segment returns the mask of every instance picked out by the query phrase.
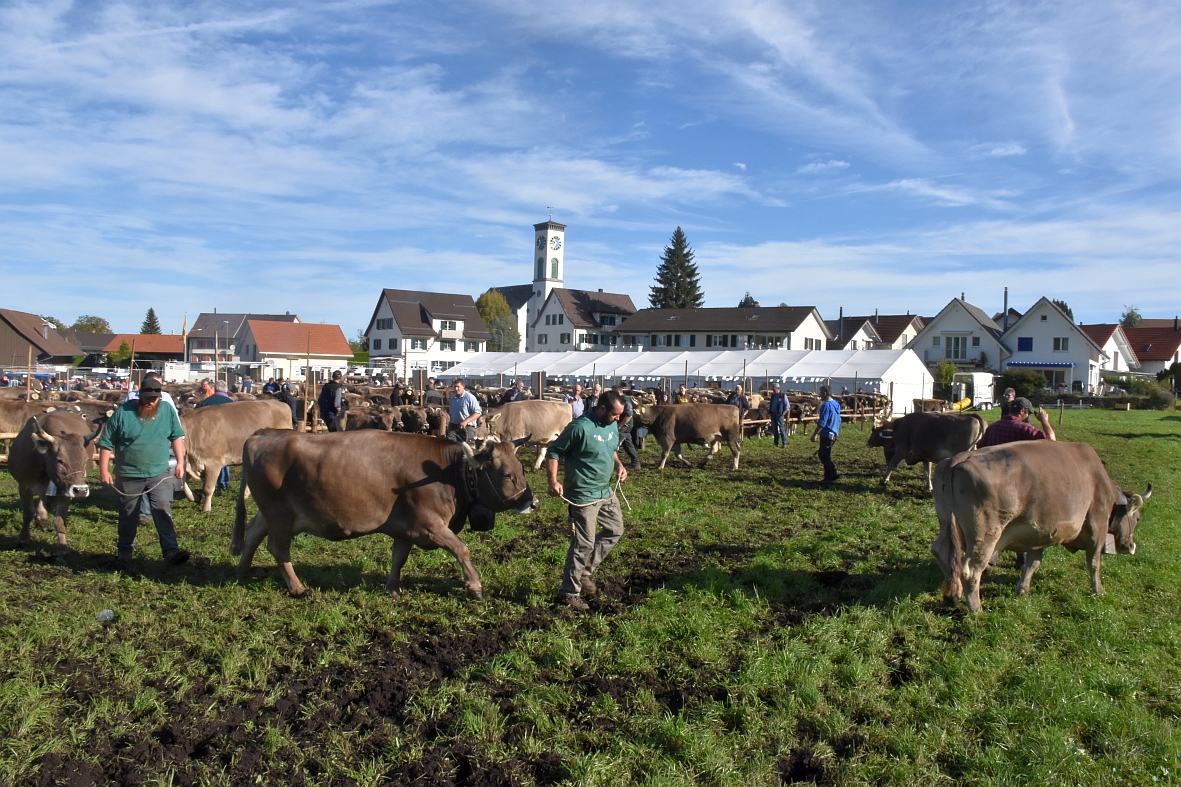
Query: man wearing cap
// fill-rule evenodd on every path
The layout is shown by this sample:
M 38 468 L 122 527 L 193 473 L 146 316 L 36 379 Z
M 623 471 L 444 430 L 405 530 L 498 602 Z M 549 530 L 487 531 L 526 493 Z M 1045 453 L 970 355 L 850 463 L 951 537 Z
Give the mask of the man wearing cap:
M 174 407 L 161 406 L 162 385 L 158 379 L 146 376 L 137 398 L 125 401 L 108 420 L 98 443 L 99 448 L 100 482 L 116 489 L 119 500 L 117 556 L 122 562 L 131 558 L 139 521 L 140 495 L 148 495 L 151 515 L 158 533 L 164 559 L 173 566 L 188 561 L 189 553 L 179 547 L 171 512 L 171 503 L 174 487 L 171 478 L 183 479 L 185 462 L 184 432 Z M 169 468 L 169 446 L 178 458 L 175 472 Z M 113 455 L 115 462 L 115 474 L 113 479 L 109 467 Z
M 277 400 L 287 404 L 291 412 L 293 430 L 298 430 L 298 401 L 295 396 L 295 387 L 289 383 L 284 383 L 282 387 L 275 397 Z
M 786 447 L 786 437 L 784 420 L 790 406 L 786 394 L 782 393 L 780 383 L 775 383 L 773 387 L 773 393 L 769 401 L 769 411 L 775 447 Z
M 988 427 L 977 446 L 982 448 L 1014 442 L 1045 439 L 1056 442 L 1056 436 L 1050 423 L 1049 414 L 1039 406 L 1035 412 L 1034 405 L 1025 397 L 1018 397 L 1011 402 L 1002 418 Z M 1031 414 L 1035 413 L 1043 429 L 1038 429 L 1030 423 Z
M 333 372 L 330 382 L 324 385 L 317 400 L 321 416 L 330 432 L 335 432 L 339 429 L 338 424 L 339 414 L 342 408 L 343 388 L 341 384 L 342 373 L 338 370 Z
M 617 391 L 608 391 L 600 396 L 595 407 L 582 417 L 571 421 L 556 440 L 549 445 L 545 456 L 549 494 L 567 501 L 571 535 L 558 600 L 580 613 L 590 610 L 582 596 L 595 596 L 597 588 L 591 577 L 595 569 L 620 540 L 624 527 L 621 508 L 611 485 L 612 476 L 617 472 L 620 483 L 629 475 L 617 456 L 620 439 L 617 423 L 624 414 L 624 396 Z M 558 482 L 558 460 L 564 461 L 564 482 Z

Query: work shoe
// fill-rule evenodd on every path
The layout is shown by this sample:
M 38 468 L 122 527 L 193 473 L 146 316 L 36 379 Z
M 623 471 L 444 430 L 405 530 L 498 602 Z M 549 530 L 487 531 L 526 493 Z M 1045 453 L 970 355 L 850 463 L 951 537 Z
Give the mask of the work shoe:
M 578 612 L 588 612 L 590 608 L 580 596 L 575 594 L 566 594 L 559 597 L 559 602 L 568 606 L 572 609 Z
M 131 562 L 133 558 L 133 550 L 129 549 L 126 550 L 118 549 L 116 555 L 116 559 L 119 564 L 127 564 Z
M 638 471 L 641 469 L 641 465 L 638 460 L 630 465 L 629 470 L 632 471 Z
M 165 552 L 163 556 L 165 561 L 172 566 L 180 565 L 188 561 L 190 557 L 190 553 L 186 550 L 178 548 Z
M 589 574 L 584 574 L 581 579 L 581 595 L 588 597 L 593 597 L 597 595 L 598 591 L 597 586 L 591 578 Z

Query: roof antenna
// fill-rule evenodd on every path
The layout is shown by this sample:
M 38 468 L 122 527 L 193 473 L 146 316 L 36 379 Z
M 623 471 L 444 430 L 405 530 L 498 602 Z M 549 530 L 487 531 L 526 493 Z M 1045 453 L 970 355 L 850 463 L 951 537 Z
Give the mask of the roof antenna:
M 553 222 L 552 221 L 552 206 L 547 206 L 547 211 L 549 211 L 549 221 Z
M 1007 285 L 1004 289 L 1004 294 L 1003 309 L 1004 313 L 1003 318 L 1003 331 L 1007 332 L 1009 325 L 1009 311 L 1008 288 Z

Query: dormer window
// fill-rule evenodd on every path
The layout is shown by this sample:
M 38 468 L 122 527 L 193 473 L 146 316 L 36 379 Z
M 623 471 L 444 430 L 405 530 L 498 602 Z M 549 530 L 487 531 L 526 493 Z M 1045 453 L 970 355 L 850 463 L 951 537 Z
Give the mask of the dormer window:
M 452 320 L 440 320 L 439 324 L 440 330 L 448 330 L 452 331 L 456 330 L 456 321 Z

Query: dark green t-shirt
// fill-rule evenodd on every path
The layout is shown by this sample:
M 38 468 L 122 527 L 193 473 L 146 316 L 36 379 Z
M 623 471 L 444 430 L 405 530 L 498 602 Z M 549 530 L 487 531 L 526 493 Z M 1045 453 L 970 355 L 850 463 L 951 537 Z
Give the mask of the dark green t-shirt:
M 547 458 L 565 460 L 564 497 L 573 503 L 582 504 L 609 498 L 611 494 L 611 481 L 615 466 L 614 456 L 619 446 L 619 435 L 616 422 L 602 427 L 588 414 L 572 421 L 548 448 Z
M 114 451 L 114 475 L 127 478 L 152 478 L 169 470 L 169 452 L 172 441 L 185 435 L 175 409 L 162 401 L 155 418 L 148 422 L 141 421 L 138 416 L 137 400 L 129 400 L 118 408 L 107 422 L 98 444 L 100 448 Z

